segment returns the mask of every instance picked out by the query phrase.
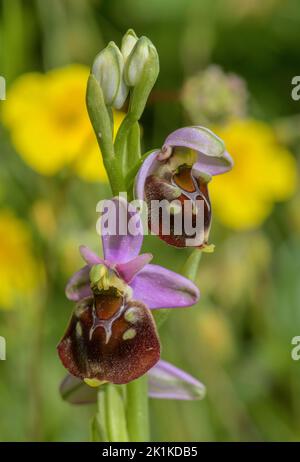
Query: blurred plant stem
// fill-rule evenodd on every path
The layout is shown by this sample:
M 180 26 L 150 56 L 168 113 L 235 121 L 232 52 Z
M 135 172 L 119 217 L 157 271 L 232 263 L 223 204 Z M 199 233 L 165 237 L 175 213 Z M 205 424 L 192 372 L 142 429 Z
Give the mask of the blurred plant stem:
M 11 82 L 23 68 L 25 52 L 24 46 L 25 42 L 24 35 L 24 9 L 20 0 L 2 0 L 2 20 L 0 26 L 0 39 L 2 45 L 0 49 L 0 72 L 5 78 L 7 83 Z M 27 37 L 27 42 L 29 38 Z
M 66 3 L 56 0 L 52 0 L 50 9 L 48 2 L 41 0 L 37 0 L 37 8 L 39 15 L 42 28 L 43 38 L 42 44 L 43 48 L 43 53 L 44 65 L 46 69 L 67 64 L 71 62 L 71 58 L 69 46 L 69 42 L 66 38 L 67 27 L 67 18 Z
M 94 16 L 92 5 L 84 0 L 63 0 L 52 0 L 50 3 L 43 0 L 36 0 L 37 9 L 41 25 L 43 38 L 42 43 L 44 65 L 45 69 L 49 69 L 68 64 L 72 62 L 89 62 L 96 53 L 99 46 L 102 42 L 101 34 Z
M 44 289 L 43 292 L 38 294 L 32 304 L 35 306 L 34 317 L 33 322 L 35 335 L 33 336 L 31 345 L 32 351 L 29 367 L 29 405 L 30 405 L 28 437 L 29 441 L 43 441 L 43 398 L 42 375 L 41 367 L 43 363 L 44 326 L 45 313 L 46 309 L 46 300 L 47 296 Z

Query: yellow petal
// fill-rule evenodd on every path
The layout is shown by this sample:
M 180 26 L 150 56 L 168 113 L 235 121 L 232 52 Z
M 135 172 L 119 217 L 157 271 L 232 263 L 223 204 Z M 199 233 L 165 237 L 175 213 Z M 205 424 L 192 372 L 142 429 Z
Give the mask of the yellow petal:
M 214 177 L 210 187 L 213 210 L 223 224 L 234 229 L 243 230 L 255 228 L 261 225 L 271 212 L 275 202 L 289 199 L 295 191 L 297 180 L 297 172 L 295 160 L 290 152 L 279 144 L 271 127 L 263 122 L 248 119 L 233 121 L 225 127 L 214 129 L 225 142 L 226 148 L 233 156 L 235 163 L 233 170 L 224 175 Z

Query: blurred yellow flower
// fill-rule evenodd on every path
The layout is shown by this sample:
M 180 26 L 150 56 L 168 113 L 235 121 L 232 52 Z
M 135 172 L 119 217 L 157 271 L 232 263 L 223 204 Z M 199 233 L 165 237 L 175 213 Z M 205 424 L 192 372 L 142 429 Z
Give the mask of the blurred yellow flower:
M 7 99 L 3 106 L 2 120 L 5 126 L 10 130 L 12 141 L 17 151 L 26 163 L 37 172 L 44 175 L 53 175 L 66 166 L 74 168 L 77 174 L 85 180 L 89 181 L 106 180 L 106 174 L 95 136 L 90 123 L 85 105 L 85 99 L 86 85 L 89 73 L 89 68 L 82 65 L 70 65 L 70 66 L 53 70 L 45 74 L 35 73 L 30 73 L 23 75 L 17 79 L 8 91 Z M 114 112 L 115 131 L 116 133 L 124 115 L 119 112 Z
M 0 213 L 0 278 L 1 282 L 0 287 L 0 309 L 7 309 L 14 308 L 25 302 L 26 297 L 30 296 L 41 280 L 41 269 L 31 252 L 32 242 L 31 235 L 25 223 L 21 220 L 13 215 L 12 211 L 2 210 Z
M 265 123 L 255 120 L 235 120 L 224 127 L 215 129 L 216 133 L 225 141 L 226 147 L 234 159 L 235 164 L 233 170 L 226 174 L 215 178 L 211 185 L 211 194 L 214 211 L 223 224 L 233 229 L 244 230 L 258 227 L 271 212 L 274 202 L 289 199 L 295 191 L 297 178 L 296 163 L 290 152 L 278 143 L 271 127 Z

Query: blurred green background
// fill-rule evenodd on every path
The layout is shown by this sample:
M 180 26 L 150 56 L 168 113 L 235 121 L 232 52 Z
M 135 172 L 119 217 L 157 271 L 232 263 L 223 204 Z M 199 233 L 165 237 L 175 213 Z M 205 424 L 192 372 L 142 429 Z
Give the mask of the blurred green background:
M 151 39 L 159 51 L 161 72 L 141 122 L 145 151 L 161 145 L 168 133 L 182 125 L 202 123 L 220 133 L 236 161 L 236 171 L 212 184 L 212 199 L 215 209 L 211 240 L 216 246 L 215 253 L 202 256 L 197 282 L 203 295 L 197 307 L 174 311 L 162 329 L 163 357 L 197 377 L 207 386 L 207 397 L 200 402 L 151 401 L 151 425 L 153 441 L 199 441 L 300 440 L 300 363 L 291 359 L 291 339 L 300 333 L 300 220 L 299 216 L 300 196 L 297 190 L 297 159 L 300 153 L 300 103 L 291 98 L 291 79 L 300 72 L 299 40 L 300 12 L 298 0 L 214 0 L 121 0 L 23 0 L 0 0 L 0 74 L 7 79 L 7 99 L 0 102 L 0 146 L 1 158 L 0 181 L 0 333 L 7 341 L 7 360 L 0 363 L 0 441 L 88 441 L 88 421 L 94 406 L 74 407 L 60 400 L 58 385 L 65 372 L 56 354 L 56 346 L 70 316 L 72 304 L 65 299 L 64 286 L 68 278 L 81 264 L 77 249 L 80 244 L 90 245 L 96 252 L 101 249 L 95 229 L 96 203 L 110 193 L 84 109 L 85 75 L 97 52 L 110 40 L 118 42 L 129 27 Z M 144 245 L 155 253 L 155 261 L 179 272 L 190 251 L 173 250 L 150 236 Z

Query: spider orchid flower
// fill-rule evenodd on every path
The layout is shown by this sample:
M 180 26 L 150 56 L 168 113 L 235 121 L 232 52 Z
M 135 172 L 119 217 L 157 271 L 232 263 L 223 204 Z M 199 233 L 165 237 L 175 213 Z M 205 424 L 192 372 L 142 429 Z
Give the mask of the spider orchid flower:
M 165 361 L 161 360 L 147 372 L 148 380 L 148 393 L 150 398 L 184 400 L 198 400 L 204 398 L 206 391 L 205 386 L 200 382 L 190 375 Z M 89 404 L 97 402 L 98 388 L 89 386 L 82 380 L 69 374 L 68 373 L 61 383 L 60 388 L 60 394 L 64 400 L 72 404 Z
M 95 379 L 101 382 L 110 382 L 118 384 L 128 383 L 144 374 L 156 364 L 160 357 L 160 345 L 155 323 L 151 313 L 151 309 L 185 307 L 195 304 L 199 298 L 199 290 L 190 280 L 163 267 L 149 263 L 152 258 L 151 254 L 139 254 L 143 240 L 142 224 L 136 209 L 121 197 L 108 201 L 114 204 L 117 223 L 114 230 L 107 229 L 105 220 L 101 216 L 103 259 L 84 246 L 79 247 L 81 254 L 86 263 L 84 267 L 72 276 L 66 287 L 66 296 L 76 304 L 65 334 L 58 346 L 58 353 L 63 364 L 72 375 L 88 382 Z M 135 232 L 131 231 L 133 223 Z
M 152 233 L 156 234 L 163 240 L 169 244 L 178 247 L 194 246 L 204 249 L 207 247 L 211 223 L 211 206 L 208 189 L 208 184 L 214 175 L 225 173 L 233 167 L 233 160 L 226 150 L 223 141 L 207 128 L 199 126 L 181 128 L 171 133 L 166 139 L 161 149 L 151 152 L 141 166 L 136 178 L 135 189 L 135 195 L 138 200 L 145 200 L 148 208 L 148 226 Z M 170 226 L 167 233 L 164 232 L 161 214 L 153 214 L 153 205 L 158 200 L 165 212 L 169 216 Z M 187 220 L 191 223 L 191 232 L 187 233 L 186 229 Z M 177 232 L 178 219 L 182 233 Z

